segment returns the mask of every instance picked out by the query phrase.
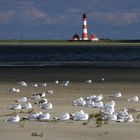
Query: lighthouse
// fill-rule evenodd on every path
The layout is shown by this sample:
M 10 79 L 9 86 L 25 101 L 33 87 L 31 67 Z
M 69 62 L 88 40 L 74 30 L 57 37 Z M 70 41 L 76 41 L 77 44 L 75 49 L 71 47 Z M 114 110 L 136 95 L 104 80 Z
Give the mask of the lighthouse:
M 93 33 L 90 35 L 88 35 L 87 28 L 87 20 L 85 12 L 83 15 L 83 19 L 82 30 L 82 39 L 77 33 L 73 35 L 71 40 L 74 41 L 82 41 L 80 40 L 85 41 L 99 41 L 99 39 L 95 33 Z
M 82 34 L 82 40 L 88 40 L 87 26 L 87 22 L 86 15 L 84 12 L 83 17 L 83 21 Z

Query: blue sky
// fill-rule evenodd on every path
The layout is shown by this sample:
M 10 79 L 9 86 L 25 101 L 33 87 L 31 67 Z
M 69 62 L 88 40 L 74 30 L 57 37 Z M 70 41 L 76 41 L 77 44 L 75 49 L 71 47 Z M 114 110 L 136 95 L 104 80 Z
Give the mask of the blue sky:
M 87 13 L 88 31 L 89 34 L 96 33 L 99 38 L 124 39 L 140 39 L 140 0 L 0 0 L 0 39 L 18 39 L 22 38 L 27 39 L 70 39 L 73 34 L 77 32 L 80 36 L 82 32 L 82 15 L 85 11 L 86 15 Z

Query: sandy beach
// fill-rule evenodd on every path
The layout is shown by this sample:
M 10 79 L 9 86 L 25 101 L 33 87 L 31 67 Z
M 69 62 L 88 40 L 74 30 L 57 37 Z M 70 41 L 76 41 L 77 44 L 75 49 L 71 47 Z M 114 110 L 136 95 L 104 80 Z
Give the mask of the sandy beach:
M 140 102 L 131 103 L 127 101 L 128 98 L 136 95 L 140 97 L 140 73 L 139 69 L 114 69 L 82 68 L 38 68 L 18 68 L 0 68 L 0 139 L 9 140 L 13 140 L 17 139 L 22 140 L 26 139 L 31 140 L 39 139 L 46 140 L 63 140 L 61 139 L 68 140 L 76 139 L 79 140 L 116 140 L 120 139 L 127 140 L 139 140 L 140 136 L 139 129 L 140 131 L 140 120 L 139 116 L 140 112 Z M 85 121 L 76 121 L 70 120 L 65 122 L 57 121 L 43 122 L 26 120 L 18 123 L 11 123 L 2 121 L 7 117 L 12 116 L 16 112 L 8 109 L 7 110 L 7 106 L 16 103 L 15 100 L 19 98 L 25 96 L 30 98 L 33 93 L 44 92 L 50 90 L 50 89 L 54 90 L 54 94 L 47 94 L 46 97 L 48 101 L 53 102 L 54 108 L 50 110 L 39 109 L 37 105 L 34 104 L 36 100 L 29 99 L 28 102 L 31 102 L 33 106 L 33 111 L 38 112 L 36 111 L 49 112 L 51 115 L 51 119 L 61 114 L 66 112 L 71 113 L 78 111 L 82 109 L 89 114 L 97 113 L 99 109 L 93 108 L 72 106 L 72 101 L 80 97 L 84 98 L 91 95 L 96 94 L 103 94 L 104 99 L 103 100 L 104 103 L 111 101 L 109 97 L 113 92 L 122 92 L 122 97 L 115 100 L 116 104 L 116 111 L 122 110 L 126 106 L 130 111 L 134 118 L 134 122 L 128 123 L 119 123 L 112 121 L 107 122 L 107 124 L 103 124 L 98 128 L 94 118 L 84 125 Z M 65 80 L 69 80 L 70 82 L 69 86 L 65 87 L 60 84 L 56 85 L 53 81 L 58 80 L 61 82 Z M 12 93 L 7 90 L 13 87 L 20 88 L 20 93 Z M 28 114 L 30 110 L 25 110 L 21 111 L 16 111 L 19 115 L 21 117 Z M 26 81 L 29 85 L 26 87 L 22 87 L 16 83 L 21 81 Z M 37 86 L 39 87 L 32 87 L 33 82 L 39 85 L 45 82 L 47 83 L 47 87 Z M 84 82 L 89 79 L 93 81 L 90 85 Z M 40 136 L 32 136 L 35 132 Z M 100 80 L 105 77 L 105 81 Z M 133 111 L 137 109 L 137 112 Z

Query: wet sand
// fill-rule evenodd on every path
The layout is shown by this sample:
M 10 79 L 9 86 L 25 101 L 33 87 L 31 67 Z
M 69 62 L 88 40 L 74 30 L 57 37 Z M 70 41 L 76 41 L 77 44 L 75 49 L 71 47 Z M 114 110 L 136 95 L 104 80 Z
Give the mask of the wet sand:
M 7 122 L 3 122 L 2 120 L 15 112 L 7 109 L 8 105 L 16 103 L 15 101 L 17 98 L 25 96 L 30 97 L 33 93 L 44 92 L 50 89 L 54 89 L 54 94 L 45 96 L 48 100 L 53 103 L 55 109 L 49 110 L 40 110 L 44 112 L 49 112 L 51 115 L 51 119 L 65 112 L 72 113 L 81 109 L 90 114 L 97 112 L 97 109 L 93 109 L 85 107 L 80 107 L 72 106 L 71 100 L 81 97 L 84 97 L 95 94 L 103 94 L 104 97 L 103 102 L 107 102 L 110 101 L 109 95 L 113 92 L 122 91 L 122 98 L 116 99 L 116 111 L 120 110 L 125 107 L 132 109 L 140 110 L 140 102 L 134 103 L 127 102 L 128 98 L 136 95 L 140 97 L 140 73 L 139 69 L 98 69 L 90 68 L 92 69 L 84 68 L 83 69 L 77 68 L 13 68 L 1 68 L 0 71 L 0 131 L 0 139 L 11 140 L 19 139 L 22 140 L 27 139 L 32 140 L 36 139 L 51 140 L 63 140 L 61 139 L 70 140 L 74 139 L 81 140 L 112 140 L 110 139 L 116 140 L 120 139 L 127 140 L 138 140 L 140 137 L 139 129 L 140 131 L 140 118 L 136 118 L 140 113 L 140 112 L 132 113 L 135 121 L 131 123 L 124 123 L 108 122 L 107 124 L 103 124 L 101 127 L 97 127 L 94 119 L 90 121 L 87 125 L 83 125 L 84 121 L 72 121 L 72 120 L 65 122 L 47 122 L 27 121 L 23 121 L 19 123 L 13 124 Z M 65 87 L 61 85 L 55 85 L 54 80 L 64 81 L 65 79 L 70 81 L 69 87 Z M 16 94 L 12 94 L 7 90 L 10 88 L 14 86 L 18 88 L 22 91 Z M 47 87 L 42 87 L 40 86 L 36 88 L 31 86 L 34 83 L 42 84 L 40 83 L 47 82 Z M 24 88 L 16 84 L 22 80 L 25 81 L 30 85 Z M 39 111 L 38 107 L 34 104 L 34 100 L 28 99 L 33 105 L 34 111 Z M 22 113 L 17 112 L 21 117 L 25 115 L 29 111 L 25 109 Z M 94 82 L 91 85 L 84 82 L 88 79 L 90 79 Z M 41 136 L 32 136 L 36 131 Z M 105 77 L 105 82 L 101 81 L 101 77 Z

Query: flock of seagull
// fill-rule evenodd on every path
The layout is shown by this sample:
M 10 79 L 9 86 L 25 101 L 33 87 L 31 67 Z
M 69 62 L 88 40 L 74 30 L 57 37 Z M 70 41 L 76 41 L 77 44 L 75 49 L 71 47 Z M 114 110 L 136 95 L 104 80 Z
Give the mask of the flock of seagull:
M 121 111 L 117 112 L 115 109 L 115 104 L 116 106 L 115 100 L 116 98 L 120 98 L 122 97 L 122 93 L 120 91 L 109 96 L 111 101 L 106 103 L 103 103 L 103 98 L 104 98 L 102 94 L 98 95 L 93 95 L 85 97 L 86 98 L 81 97 L 72 101 L 72 105 L 75 106 L 87 107 L 92 108 L 97 108 L 99 111 L 100 116 L 101 114 L 101 119 L 107 121 L 114 121 L 123 123 L 126 122 L 133 122 L 134 120 L 133 115 L 128 113 L 128 110 L 125 106 Z M 22 116 L 22 118 L 18 115 L 5 118 L 4 121 L 9 122 L 19 122 L 22 120 L 20 119 L 29 120 L 41 120 L 39 121 L 46 120 L 51 120 L 51 114 L 49 113 L 44 113 L 40 111 L 40 112 L 33 113 L 31 114 L 27 114 L 26 116 Z M 84 121 L 89 119 L 89 114 L 85 112 L 81 109 L 81 110 L 71 114 L 67 112 L 57 117 L 54 117 L 53 119 L 62 121 L 66 121 L 72 119 L 75 121 Z M 40 93 L 32 94 L 32 95 L 29 99 L 34 100 L 35 100 L 35 104 L 37 104 L 39 109 L 45 109 L 43 110 L 53 109 L 53 104 L 47 100 L 45 91 L 44 93 Z M 7 109 L 12 110 L 16 110 L 33 109 L 33 107 L 31 103 L 28 103 L 28 97 L 22 97 L 16 100 L 17 104 L 9 105 L 7 108 Z M 135 96 L 130 98 L 126 101 L 131 102 L 137 102 L 139 101 L 139 97 L 137 96 Z M 19 93 L 20 91 L 20 89 L 14 87 L 10 89 L 9 92 L 15 93 Z M 24 87 L 26 87 L 29 85 L 26 82 L 22 81 L 17 84 Z M 68 86 L 70 82 L 68 81 L 64 81 L 63 83 L 62 81 L 62 86 Z M 47 94 L 53 94 L 54 92 L 53 90 L 49 90 L 48 89 Z M 92 82 L 92 80 L 87 80 L 86 83 L 91 84 Z M 44 83 L 40 85 L 46 87 L 48 83 Z M 38 87 L 38 84 L 36 83 L 31 86 L 35 87 Z M 55 84 L 59 84 L 60 83 L 57 79 L 57 81 L 55 81 Z M 106 79 L 102 78 L 102 82 L 103 81 Z
M 134 120 L 133 116 L 131 116 L 133 115 L 128 113 L 128 110 L 125 106 L 121 111 L 117 112 L 115 110 L 115 106 L 116 104 L 114 100 L 111 101 L 107 103 L 103 103 L 102 101 L 103 97 L 102 93 L 101 95 L 95 95 L 89 96 L 84 99 L 85 98 L 81 97 L 73 101 L 73 105 L 76 106 L 86 106 L 92 108 L 98 108 L 99 110 L 99 112 L 101 116 L 102 120 L 109 121 L 114 121 L 123 123 L 126 122 L 133 122 Z M 118 98 L 122 97 L 122 96 L 121 92 L 117 92 L 119 93 L 115 93 L 110 96 L 112 100 L 113 99 Z M 139 100 L 138 96 L 135 96 L 130 98 L 129 97 L 128 102 L 138 102 Z

